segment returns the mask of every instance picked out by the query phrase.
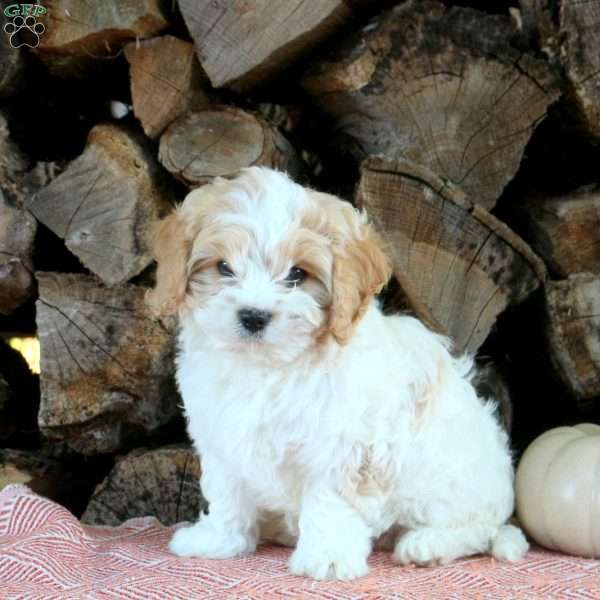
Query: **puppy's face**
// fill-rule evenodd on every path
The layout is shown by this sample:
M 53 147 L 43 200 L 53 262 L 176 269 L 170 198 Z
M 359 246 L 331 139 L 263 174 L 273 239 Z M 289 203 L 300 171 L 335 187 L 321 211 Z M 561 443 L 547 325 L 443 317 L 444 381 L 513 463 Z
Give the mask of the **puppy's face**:
M 182 206 L 160 224 L 153 248 L 158 261 L 157 284 L 147 299 L 157 313 L 180 311 L 180 316 L 192 319 L 214 347 L 252 356 L 276 363 L 287 363 L 327 340 L 345 344 L 373 295 L 381 289 L 390 275 L 389 264 L 365 218 L 348 204 L 334 197 L 302 188 L 280 173 L 266 169 L 252 168 L 233 181 L 218 180 L 189 194 Z

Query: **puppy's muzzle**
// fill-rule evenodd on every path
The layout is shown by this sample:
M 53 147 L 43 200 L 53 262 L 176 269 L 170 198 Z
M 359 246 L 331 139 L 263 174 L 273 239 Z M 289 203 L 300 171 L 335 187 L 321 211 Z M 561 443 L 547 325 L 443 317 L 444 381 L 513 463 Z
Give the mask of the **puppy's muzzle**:
M 266 327 L 272 318 L 272 313 L 267 311 L 250 308 L 245 308 L 238 311 L 238 317 L 241 324 L 246 331 L 253 334 L 260 332 Z

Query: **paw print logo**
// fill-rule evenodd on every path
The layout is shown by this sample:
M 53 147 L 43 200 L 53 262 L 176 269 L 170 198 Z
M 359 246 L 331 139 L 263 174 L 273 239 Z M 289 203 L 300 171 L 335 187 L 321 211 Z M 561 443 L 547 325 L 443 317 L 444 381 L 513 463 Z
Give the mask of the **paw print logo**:
M 45 27 L 43 23 L 39 22 L 31 15 L 25 17 L 19 16 L 14 17 L 13 20 L 4 25 L 4 32 L 9 35 L 9 42 L 12 48 L 19 48 L 22 46 L 27 46 L 31 48 L 35 48 L 39 45 L 40 37 L 45 31 Z

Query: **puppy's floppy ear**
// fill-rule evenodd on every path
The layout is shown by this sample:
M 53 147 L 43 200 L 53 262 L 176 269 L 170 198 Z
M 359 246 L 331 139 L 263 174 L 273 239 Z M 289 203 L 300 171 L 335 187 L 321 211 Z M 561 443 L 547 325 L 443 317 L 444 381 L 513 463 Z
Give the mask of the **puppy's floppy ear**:
M 186 239 L 186 223 L 179 212 L 175 211 L 171 214 L 156 224 L 152 238 L 152 249 L 154 257 L 157 261 L 156 282 L 155 288 L 146 293 L 146 303 L 155 315 L 162 316 L 175 313 L 179 305 L 185 297 L 187 286 L 187 264 L 191 249 L 191 240 Z
M 342 234 L 334 244 L 332 298 L 330 313 L 329 329 L 334 338 L 341 344 L 347 343 L 351 336 L 355 327 L 367 309 L 373 296 L 380 292 L 391 276 L 392 270 L 390 261 L 383 250 L 383 242 L 371 225 L 366 222 L 366 217 L 347 205 L 344 210 L 346 223 Z

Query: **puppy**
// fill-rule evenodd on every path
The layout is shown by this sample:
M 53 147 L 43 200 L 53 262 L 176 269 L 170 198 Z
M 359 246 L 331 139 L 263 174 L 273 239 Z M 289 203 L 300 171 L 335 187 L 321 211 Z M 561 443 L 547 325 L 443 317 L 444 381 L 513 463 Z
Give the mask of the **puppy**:
M 202 460 L 201 489 L 210 506 L 196 524 L 177 530 L 169 546 L 176 555 L 225 558 L 253 552 L 261 539 L 296 545 L 289 564 L 293 574 L 347 580 L 365 575 L 374 539 L 394 533 L 394 556 L 399 563 L 433 564 L 483 552 L 513 562 L 528 550 L 522 531 L 506 523 L 513 511 L 513 470 L 506 435 L 494 417 L 495 405 L 478 398 L 471 383 L 472 359 L 450 355 L 450 343 L 410 316 L 383 316 L 374 298 L 392 273 L 378 236 L 362 214 L 341 199 L 298 186 L 282 173 L 254 166 L 232 181 L 220 179 L 190 193 L 180 207 L 160 224 L 156 237 L 157 281 L 147 300 L 158 314 L 177 313 L 180 325 L 177 376 L 188 420 L 189 433 Z

